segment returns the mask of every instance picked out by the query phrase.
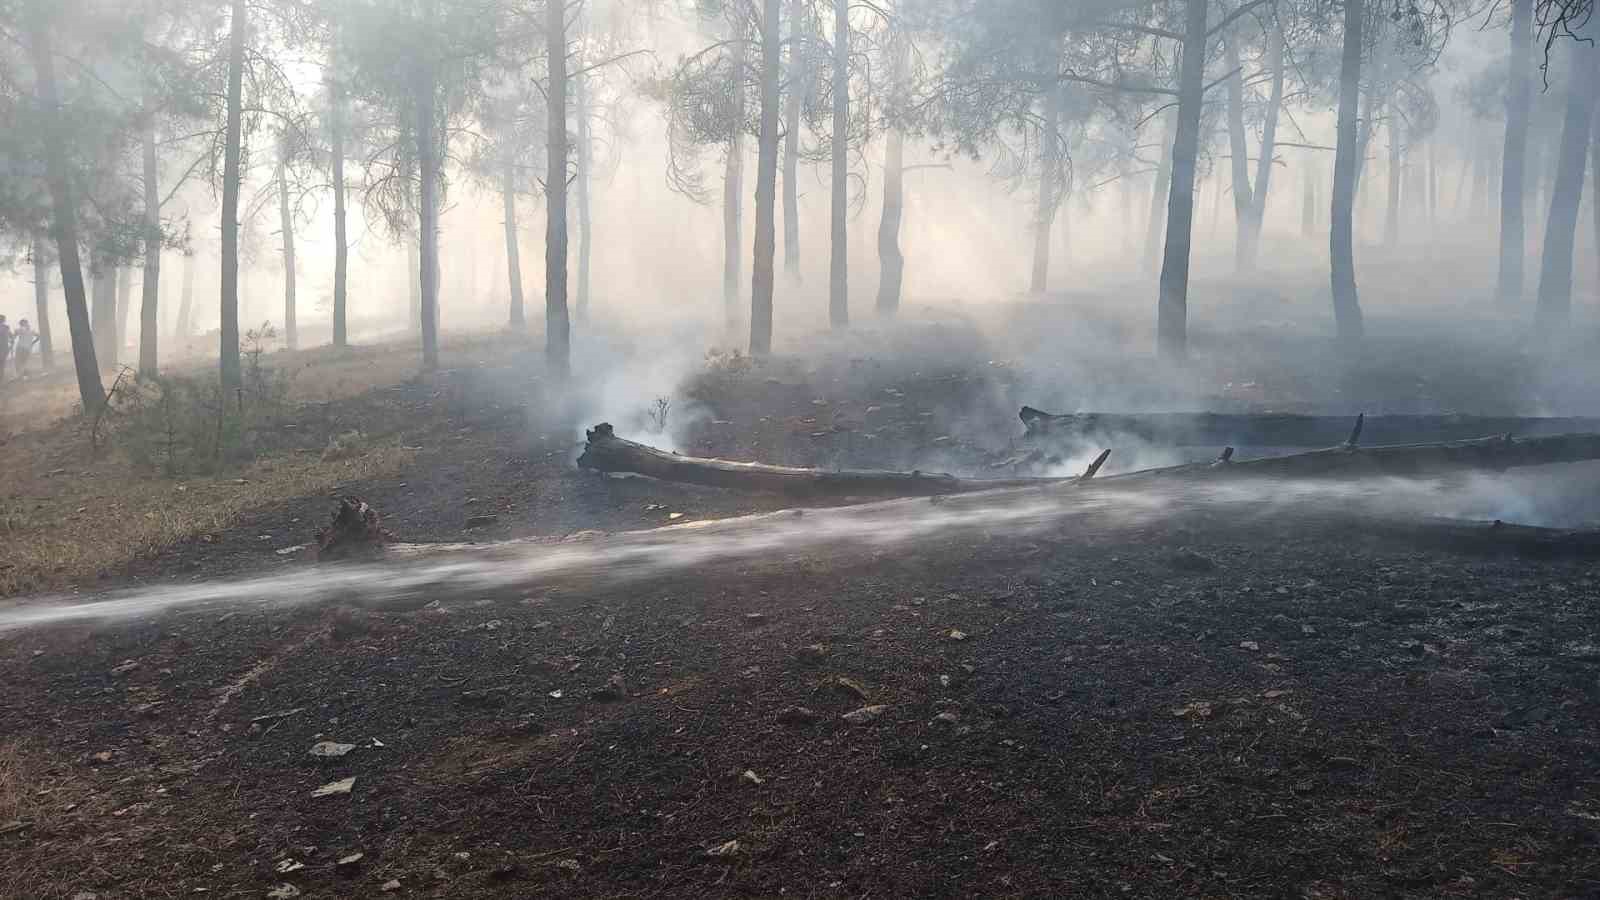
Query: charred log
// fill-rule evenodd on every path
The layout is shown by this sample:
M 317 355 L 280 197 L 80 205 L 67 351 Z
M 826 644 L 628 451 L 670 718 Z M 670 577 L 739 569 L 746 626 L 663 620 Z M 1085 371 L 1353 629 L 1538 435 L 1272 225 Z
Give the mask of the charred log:
M 810 497 L 883 497 L 939 495 L 991 489 L 1062 483 L 1077 480 L 1070 478 L 964 479 L 937 473 L 860 470 L 835 471 L 683 456 L 617 437 L 611 425 L 603 422 L 587 432 L 587 445 L 577 465 L 605 473 L 631 473 L 669 481 L 696 484 L 712 487 Z
M 1094 413 L 1055 415 L 1024 405 L 1019 414 L 1029 440 L 1074 439 L 1103 447 L 1138 441 L 1163 446 L 1331 447 L 1346 442 L 1354 423 L 1350 417 L 1283 414 L 1256 415 L 1207 413 L 1112 414 Z M 1454 441 L 1508 434 L 1526 437 L 1600 431 L 1600 418 L 1518 417 L 1489 417 L 1446 415 L 1386 415 L 1365 417 L 1359 435 L 1375 444 L 1412 444 Z

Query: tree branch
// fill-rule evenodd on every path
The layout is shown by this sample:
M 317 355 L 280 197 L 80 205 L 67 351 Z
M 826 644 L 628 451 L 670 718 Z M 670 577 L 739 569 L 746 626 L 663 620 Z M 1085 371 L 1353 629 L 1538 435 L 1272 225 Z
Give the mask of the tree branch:
M 1226 16 L 1214 26 L 1207 31 L 1206 35 L 1208 39 L 1229 26 L 1234 22 L 1258 7 L 1276 2 L 1276 0 L 1253 0 Z

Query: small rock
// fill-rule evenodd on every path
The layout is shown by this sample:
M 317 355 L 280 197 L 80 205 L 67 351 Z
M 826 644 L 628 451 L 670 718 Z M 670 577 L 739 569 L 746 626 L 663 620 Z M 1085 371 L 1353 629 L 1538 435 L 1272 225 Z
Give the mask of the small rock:
M 764 780 L 752 770 L 747 769 L 742 773 L 741 778 L 746 782 L 758 786 L 764 783 Z
M 1217 564 L 1214 560 L 1186 548 L 1182 548 L 1168 560 L 1172 568 L 1180 572 L 1197 573 L 1211 572 L 1217 568 Z
M 503 620 L 495 619 L 483 623 L 479 626 L 482 630 L 489 631 L 494 631 L 499 629 L 504 626 Z
M 314 798 L 339 795 L 347 795 L 351 793 L 356 780 L 354 776 L 327 784 L 314 790 L 310 795 Z
M 958 642 L 967 640 L 969 635 L 957 629 L 953 629 L 947 633 L 947 637 L 949 640 Z
M 1262 697 L 1266 699 L 1277 699 L 1291 693 L 1289 690 L 1275 689 L 1263 692 Z
M 820 719 L 819 715 L 811 709 L 801 706 L 792 706 L 784 709 L 777 714 L 777 721 L 781 724 L 796 726 L 808 726 L 816 724 Z
M 114 677 L 121 677 L 130 673 L 139 668 L 140 663 L 136 660 L 128 660 L 110 670 L 110 674 Z
M 1309 636 L 1313 636 L 1317 634 L 1316 630 L 1313 626 L 1304 624 L 1300 626 L 1301 635 Z
M 561 860 L 556 863 L 557 868 L 573 872 L 577 872 L 581 870 L 581 865 L 578 860 L 569 858 Z
M 304 868 L 303 864 L 291 858 L 287 858 L 279 861 L 275 866 L 275 871 L 280 874 L 288 874 Z
M 1260 648 L 1258 642 L 1246 640 L 1248 641 L 1241 641 L 1239 645 L 1242 649 L 1253 652 L 1258 652 Z
M 474 529 L 492 526 L 498 522 L 498 515 L 490 514 L 476 515 L 467 518 L 465 524 L 465 529 Z
M 677 520 L 682 518 L 685 514 L 681 512 L 671 512 L 668 516 L 669 520 Z
M 92 759 L 101 763 L 110 763 L 114 754 L 110 751 L 101 751 L 92 755 Z
M 364 857 L 364 853 L 358 851 L 342 857 L 337 860 L 336 865 L 341 868 L 347 868 L 352 867 L 359 863 Z
M 748 626 L 755 627 L 766 623 L 767 617 L 764 613 L 756 612 L 745 613 L 743 617 L 744 624 Z
M 288 900 L 301 896 L 301 891 L 292 884 L 284 883 L 277 886 L 268 891 L 266 896 L 271 900 Z
M 383 883 L 380 887 L 380 891 L 386 893 L 397 891 L 401 889 L 402 885 L 400 880 L 392 879 Z
M 356 748 L 356 745 L 329 741 L 322 741 L 313 745 L 308 752 L 310 756 L 320 758 L 340 758 L 346 755 Z
M 521 865 L 515 862 L 509 862 L 496 867 L 490 871 L 489 876 L 491 880 L 500 881 L 507 881 L 520 879 L 526 872 Z
M 868 699 L 867 691 L 860 683 L 847 677 L 840 676 L 830 680 L 829 686 L 838 693 L 862 702 Z
M 500 707 L 504 702 L 504 698 L 496 693 L 480 690 L 464 691 L 458 698 L 458 702 L 464 706 L 483 709 Z
M 800 648 L 797 652 L 797 656 L 801 662 L 808 664 L 816 664 L 821 662 L 825 657 L 827 653 L 827 647 L 822 644 L 813 644 Z
M 881 716 L 887 708 L 885 704 L 865 706 L 848 713 L 842 715 L 841 718 L 848 723 L 854 725 L 861 725 L 869 723 Z
M 933 722 L 939 724 L 946 724 L 951 725 L 956 724 L 959 720 L 959 716 L 953 712 L 946 711 L 940 713 L 934 718 Z
M 591 700 L 607 703 L 620 701 L 626 697 L 625 685 L 621 674 L 614 674 L 605 685 L 591 692 Z
M 741 851 L 741 847 L 740 843 L 737 839 L 733 839 L 721 844 L 706 850 L 706 855 L 712 857 L 725 857 L 735 855 Z
M 941 687 L 948 688 L 951 684 L 951 679 L 949 675 L 945 674 L 941 674 L 939 677 Z

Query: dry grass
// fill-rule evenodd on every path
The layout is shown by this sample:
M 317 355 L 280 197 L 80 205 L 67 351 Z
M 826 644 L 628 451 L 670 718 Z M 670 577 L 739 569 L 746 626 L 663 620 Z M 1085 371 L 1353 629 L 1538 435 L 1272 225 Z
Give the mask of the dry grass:
M 4 477 L 0 484 L 0 597 L 54 590 L 88 582 L 135 559 L 154 555 L 182 540 L 227 529 L 244 511 L 283 499 L 327 493 L 348 482 L 402 471 L 414 461 L 414 453 L 393 442 L 361 446 L 327 459 L 313 454 L 277 454 L 214 476 L 172 480 L 156 476 L 113 453 L 91 461 L 82 427 L 69 421 L 76 395 L 70 372 L 7 387 L 0 400 L 0 448 Z M 417 375 L 418 357 L 409 344 L 338 349 L 330 347 L 268 354 L 263 364 L 292 373 L 287 400 L 292 404 L 332 402 L 403 382 Z M 457 336 L 443 343 L 440 362 L 447 368 L 503 355 L 519 347 L 517 340 L 496 336 Z

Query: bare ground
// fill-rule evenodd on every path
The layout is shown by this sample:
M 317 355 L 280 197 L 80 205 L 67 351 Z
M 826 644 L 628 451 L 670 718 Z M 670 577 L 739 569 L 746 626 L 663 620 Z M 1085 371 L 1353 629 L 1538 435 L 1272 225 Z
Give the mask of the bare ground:
M 287 883 L 303 896 L 377 896 L 394 880 L 400 896 L 1033 896 L 1568 897 L 1600 895 L 1600 780 L 1592 769 L 1600 727 L 1600 590 L 1589 564 L 1445 551 L 1378 539 L 1358 517 L 1250 503 L 1175 505 L 1156 518 L 1095 506 L 1051 529 L 955 528 L 892 547 L 836 542 L 617 581 L 575 576 L 489 593 L 446 591 L 400 606 L 239 604 L 131 621 L 0 633 L 0 854 L 0 896 L 17 897 L 265 896 Z M 462 368 L 329 407 L 330 421 L 421 448 L 408 469 L 338 483 L 330 491 L 364 495 L 405 540 L 451 540 L 630 529 L 776 509 L 782 501 L 580 474 L 569 467 L 576 430 L 541 428 L 498 372 L 522 365 L 513 360 Z M 778 461 L 980 465 L 991 428 L 970 397 L 1006 396 L 1006 368 L 955 358 L 916 374 L 844 361 L 711 375 L 694 392 L 709 414 L 683 439 L 688 448 Z M 177 583 L 308 565 L 274 551 L 303 540 L 332 507 L 321 491 L 244 510 L 231 526 L 131 562 L 101 583 Z M 340 759 L 308 755 L 323 740 L 356 745 Z M 352 776 L 351 792 L 314 798 L 314 789 Z M 882 705 L 872 721 L 852 725 L 843 714 Z M 467 532 L 465 518 L 488 513 L 496 522 Z

